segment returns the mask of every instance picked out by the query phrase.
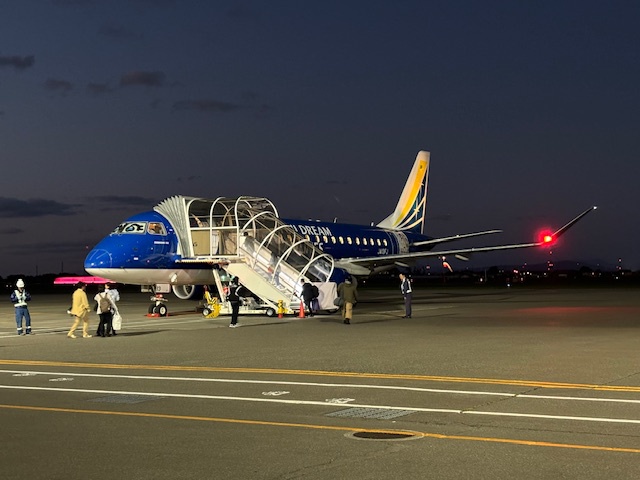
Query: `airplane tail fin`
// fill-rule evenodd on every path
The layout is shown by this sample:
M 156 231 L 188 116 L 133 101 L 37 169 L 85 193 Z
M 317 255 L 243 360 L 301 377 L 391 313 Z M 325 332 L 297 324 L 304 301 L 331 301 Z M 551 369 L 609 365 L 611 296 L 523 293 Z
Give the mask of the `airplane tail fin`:
M 430 152 L 424 151 L 419 151 L 410 174 L 395 209 L 393 213 L 379 223 L 377 226 L 383 228 L 423 233 L 424 227 L 424 220 L 426 208 L 426 201 L 428 174 L 430 159 Z

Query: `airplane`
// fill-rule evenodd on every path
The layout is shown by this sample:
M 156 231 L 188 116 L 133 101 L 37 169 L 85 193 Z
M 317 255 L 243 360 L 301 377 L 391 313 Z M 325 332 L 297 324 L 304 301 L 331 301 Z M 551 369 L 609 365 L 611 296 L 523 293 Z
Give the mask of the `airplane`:
M 419 151 L 394 211 L 375 226 L 280 218 L 276 207 L 266 198 L 243 196 L 235 198 L 218 197 L 214 199 L 180 196 L 168 197 L 149 211 L 137 214 L 125 220 L 89 252 L 84 263 L 85 270 L 91 275 L 126 284 L 168 286 L 179 299 L 195 298 L 198 286 L 220 284 L 219 272 L 223 270 L 253 283 L 249 289 L 266 298 L 279 298 L 276 288 L 294 297 L 299 280 L 305 278 L 313 282 L 341 282 L 347 276 L 369 276 L 388 269 L 409 267 L 422 258 L 454 256 L 465 261 L 472 254 L 492 251 L 531 248 L 551 245 L 576 223 L 597 207 L 590 207 L 557 230 L 536 241 L 514 244 L 452 249 L 434 250 L 435 245 L 502 232 L 495 229 L 436 238 L 424 234 L 430 152 Z M 262 285 L 258 275 L 272 286 Z

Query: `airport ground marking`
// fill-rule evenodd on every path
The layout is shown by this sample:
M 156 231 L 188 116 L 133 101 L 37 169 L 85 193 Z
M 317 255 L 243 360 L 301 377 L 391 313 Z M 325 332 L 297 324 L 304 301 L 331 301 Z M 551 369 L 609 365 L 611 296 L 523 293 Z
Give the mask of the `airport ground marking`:
M 484 384 L 518 386 L 537 388 L 562 389 L 575 389 L 601 391 L 640 392 L 640 386 L 620 386 L 593 384 L 554 382 L 527 380 L 462 377 L 431 375 L 403 374 L 370 373 L 362 372 L 348 372 L 267 368 L 239 367 L 178 366 L 166 365 L 116 364 L 70 362 L 0 359 L 0 365 L 42 366 L 61 367 L 140 370 L 165 371 L 213 372 L 230 373 L 245 373 L 319 376 L 353 378 L 393 379 L 453 383 L 480 383 Z
M 344 388 L 404 391 L 423 393 L 436 393 L 462 395 L 496 396 L 516 399 L 520 398 L 542 400 L 553 400 L 619 403 L 640 404 L 640 399 L 621 399 L 606 397 L 586 397 L 546 395 L 480 391 L 443 389 L 439 389 L 393 385 L 352 384 L 348 383 L 332 383 L 304 382 L 269 380 L 212 378 L 202 377 L 186 377 L 112 374 L 82 373 L 39 371 L 5 370 L 0 369 L 0 373 L 6 373 L 21 377 L 42 375 L 49 376 L 78 377 L 101 378 L 112 378 L 134 380 L 147 380 L 189 382 L 246 384 L 304 386 L 328 388 Z
M 277 398 L 247 397 L 220 395 L 191 394 L 160 392 L 147 392 L 116 390 L 46 387 L 7 385 L 0 385 L 0 390 L 19 390 L 73 393 L 85 393 L 107 395 L 128 395 L 145 396 L 157 398 L 178 398 L 212 400 L 228 400 L 236 402 L 242 401 L 247 402 L 283 404 L 309 406 L 331 406 L 336 404 L 335 399 L 328 399 L 323 401 L 283 399 Z M 640 425 L 640 419 L 633 419 L 560 415 L 555 415 L 473 410 L 400 406 L 347 403 L 352 408 L 363 408 L 410 411 L 417 413 L 437 413 L 467 415 L 512 417 L 576 421 L 583 422 L 629 424 Z
M 470 436 L 462 435 L 451 435 L 428 432 L 381 429 L 367 429 L 354 427 L 267 421 L 213 417 L 191 416 L 137 412 L 124 412 L 101 410 L 93 410 L 15 405 L 0 404 L 0 409 L 76 414 L 108 415 L 128 417 L 151 418 L 184 421 L 194 421 L 262 426 L 281 427 L 344 432 L 356 432 L 383 433 L 395 435 L 401 434 L 442 440 L 467 441 L 553 448 L 600 451 L 604 452 L 640 454 L 640 449 L 632 448 L 574 444 L 491 437 Z

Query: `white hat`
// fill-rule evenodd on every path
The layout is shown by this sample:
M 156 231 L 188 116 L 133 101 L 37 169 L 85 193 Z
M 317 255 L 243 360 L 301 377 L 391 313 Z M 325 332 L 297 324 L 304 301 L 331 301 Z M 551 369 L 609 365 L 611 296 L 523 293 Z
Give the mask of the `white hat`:
M 16 287 L 20 288 L 24 288 L 25 285 L 23 280 L 22 279 L 18 279 L 16 283 Z

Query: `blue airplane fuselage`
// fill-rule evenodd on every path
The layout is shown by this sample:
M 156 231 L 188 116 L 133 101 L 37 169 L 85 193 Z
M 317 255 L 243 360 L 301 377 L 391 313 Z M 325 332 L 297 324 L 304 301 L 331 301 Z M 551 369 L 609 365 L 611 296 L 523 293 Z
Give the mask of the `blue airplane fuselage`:
M 133 215 L 102 240 L 90 251 L 85 260 L 84 267 L 88 272 L 101 272 L 110 271 L 112 280 L 125 282 L 124 277 L 139 283 L 163 283 L 167 281 L 167 271 L 176 271 L 181 272 L 179 279 L 186 283 L 191 281 L 205 283 L 213 281 L 210 263 L 177 263 L 183 258 L 178 252 L 178 236 L 169 221 L 158 212 L 150 211 Z M 401 232 L 370 226 L 311 221 L 282 219 L 300 235 L 306 238 L 335 259 L 384 256 L 415 251 L 410 245 L 415 241 L 429 239 L 426 236 L 409 232 Z M 163 224 L 164 230 L 158 233 L 150 231 L 149 226 L 157 223 Z M 336 271 L 336 280 L 344 276 L 344 271 Z M 123 280 L 117 279 L 121 271 Z

